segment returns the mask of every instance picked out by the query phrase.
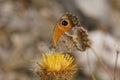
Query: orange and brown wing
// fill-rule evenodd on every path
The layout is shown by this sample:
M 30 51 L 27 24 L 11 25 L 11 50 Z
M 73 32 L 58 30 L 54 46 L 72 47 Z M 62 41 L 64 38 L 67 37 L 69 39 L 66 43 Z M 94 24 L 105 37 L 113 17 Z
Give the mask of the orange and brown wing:
M 61 36 L 62 35 L 67 31 L 71 29 L 71 28 L 75 26 L 79 26 L 80 24 L 76 16 L 73 15 L 69 13 L 64 14 L 61 18 L 60 18 L 55 27 L 54 33 L 53 36 L 53 43 L 55 47 L 57 43 L 57 42 Z

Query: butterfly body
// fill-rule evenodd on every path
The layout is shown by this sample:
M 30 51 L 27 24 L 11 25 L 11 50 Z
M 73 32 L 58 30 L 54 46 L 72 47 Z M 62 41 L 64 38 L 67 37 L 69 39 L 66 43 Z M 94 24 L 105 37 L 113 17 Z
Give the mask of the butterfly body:
M 90 39 L 88 37 L 87 31 L 83 28 L 79 22 L 79 21 L 76 16 L 75 16 L 71 14 L 67 13 L 68 14 L 65 14 L 61 17 L 56 26 L 54 31 L 53 40 L 54 50 L 58 52 L 71 53 L 77 50 L 84 51 L 88 48 L 86 47 L 90 47 L 91 43 Z

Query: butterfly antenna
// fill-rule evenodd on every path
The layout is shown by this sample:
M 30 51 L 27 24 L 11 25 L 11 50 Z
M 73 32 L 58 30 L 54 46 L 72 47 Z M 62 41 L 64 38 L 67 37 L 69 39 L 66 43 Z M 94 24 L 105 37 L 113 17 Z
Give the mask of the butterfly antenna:
M 100 57 L 92 46 L 91 45 L 91 49 L 97 58 L 99 62 L 103 68 L 108 74 L 110 76 L 111 80 L 113 80 L 113 78 L 112 74 L 109 69 L 104 63 Z

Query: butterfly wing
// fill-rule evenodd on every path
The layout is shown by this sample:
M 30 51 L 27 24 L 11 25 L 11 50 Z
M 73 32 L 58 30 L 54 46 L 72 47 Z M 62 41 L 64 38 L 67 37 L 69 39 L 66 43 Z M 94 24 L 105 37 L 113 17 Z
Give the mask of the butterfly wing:
M 91 46 L 91 40 L 89 39 L 87 30 L 82 27 L 77 27 L 77 31 L 76 29 L 77 33 L 76 32 L 77 36 L 77 41 L 76 45 L 78 50 L 83 51 L 84 51 Z
M 85 51 L 89 46 L 90 48 L 91 43 L 89 42 L 91 42 L 89 38 L 88 37 L 87 30 L 85 29 L 81 26 L 79 21 L 77 17 L 71 14 L 67 13 L 68 14 L 64 14 L 59 20 L 55 28 L 54 34 L 53 37 L 53 43 L 56 51 L 62 52 L 66 52 L 70 53 L 76 50 Z

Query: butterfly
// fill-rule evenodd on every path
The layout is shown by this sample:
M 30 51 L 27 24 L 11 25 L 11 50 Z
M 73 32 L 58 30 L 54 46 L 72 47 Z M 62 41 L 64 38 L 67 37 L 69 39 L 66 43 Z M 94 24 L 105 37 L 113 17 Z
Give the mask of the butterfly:
M 83 51 L 84 51 L 88 48 L 90 47 L 91 43 L 91 41 L 88 36 L 87 30 L 83 28 L 81 24 L 80 23 L 80 22 L 76 16 L 70 13 L 65 13 L 58 21 L 54 29 L 53 37 L 52 40 L 54 48 L 54 50 L 58 52 L 71 53 L 76 50 Z

